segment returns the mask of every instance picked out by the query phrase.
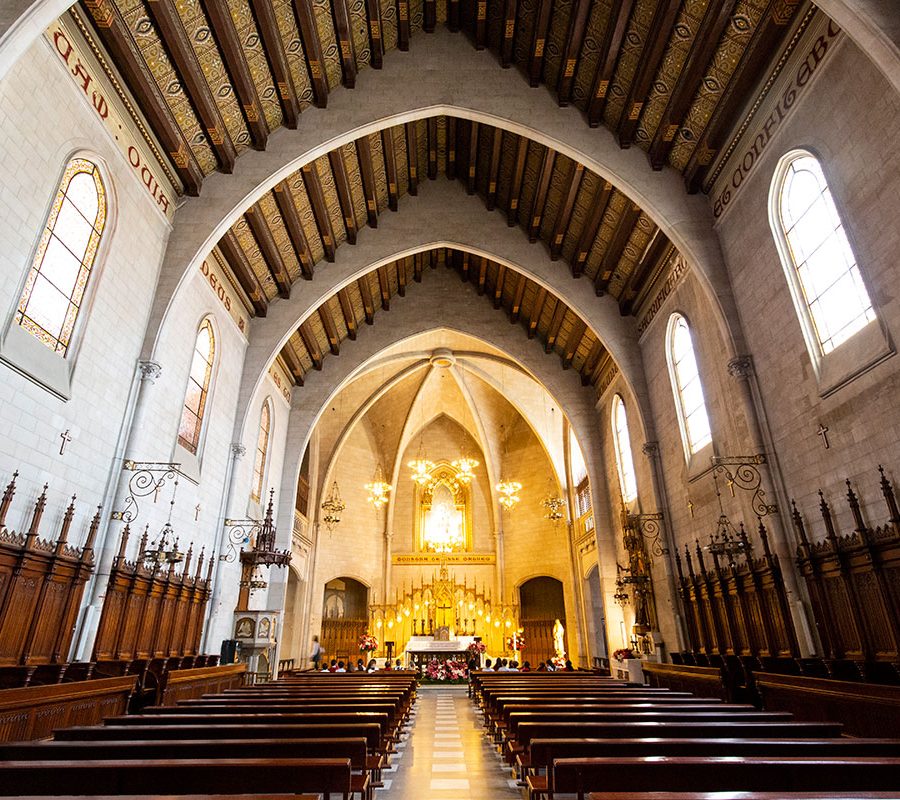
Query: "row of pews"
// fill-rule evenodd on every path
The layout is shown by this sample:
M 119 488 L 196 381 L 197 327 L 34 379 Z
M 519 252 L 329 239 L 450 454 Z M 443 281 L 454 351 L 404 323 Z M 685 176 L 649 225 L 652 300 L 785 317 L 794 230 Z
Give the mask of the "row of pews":
M 513 673 L 477 672 L 472 677 L 473 698 L 483 714 L 486 731 L 520 779 L 529 800 L 574 795 L 580 800 L 674 800 L 679 797 L 700 798 L 704 792 L 740 793 L 742 800 L 762 800 L 767 797 L 798 798 L 900 797 L 900 739 L 846 737 L 839 722 L 799 722 L 788 712 L 759 711 L 755 707 L 663 688 L 630 684 L 592 673 Z
M 167 795 L 214 797 L 218 795 L 290 795 L 296 799 L 314 797 L 371 800 L 416 700 L 415 673 L 398 671 L 371 673 L 302 673 L 263 685 L 243 687 L 180 701 L 174 706 L 151 706 L 138 714 L 107 718 L 102 725 L 58 729 L 52 741 L 0 744 L 0 796 L 59 796 L 88 793 L 99 796 L 157 797 Z

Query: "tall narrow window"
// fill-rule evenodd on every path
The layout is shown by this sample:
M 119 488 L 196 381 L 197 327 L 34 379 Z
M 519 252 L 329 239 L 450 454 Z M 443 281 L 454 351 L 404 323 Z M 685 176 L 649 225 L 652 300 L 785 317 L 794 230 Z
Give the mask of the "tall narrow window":
M 612 406 L 611 421 L 615 451 L 616 462 L 623 502 L 629 503 L 637 498 L 637 487 L 625 405 L 621 396 L 617 394 L 613 400 Z
M 209 391 L 215 355 L 215 338 L 210 320 L 206 318 L 201 325 L 197 335 L 178 436 L 178 443 L 193 454 L 198 452 L 203 420 Z
M 271 402 L 267 399 L 263 404 L 261 411 L 258 438 L 254 464 L 253 481 L 251 496 L 253 501 L 259 502 L 262 495 L 266 468 L 271 424 Z
M 670 317 L 667 338 L 667 356 L 675 401 L 685 452 L 688 458 L 712 442 L 710 426 L 690 329 L 684 317 L 676 313 Z
M 807 151 L 794 151 L 783 158 L 776 172 L 771 193 L 770 220 L 801 323 L 814 357 L 828 354 L 876 318 L 867 290 L 861 278 L 857 263 L 819 161 Z
M 67 353 L 107 218 L 106 191 L 97 166 L 87 159 L 75 158 L 68 163 L 49 214 L 17 308 L 15 322 L 49 348 L 63 356 Z

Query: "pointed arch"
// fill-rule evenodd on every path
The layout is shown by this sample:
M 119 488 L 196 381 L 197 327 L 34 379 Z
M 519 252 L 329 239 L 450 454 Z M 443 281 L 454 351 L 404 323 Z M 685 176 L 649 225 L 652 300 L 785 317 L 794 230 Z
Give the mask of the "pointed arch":
M 254 459 L 253 478 L 251 490 L 251 501 L 259 503 L 262 496 L 268 463 L 269 445 L 271 437 L 272 419 L 272 404 L 271 397 L 266 397 L 261 407 L 259 427 L 256 450 Z
M 611 411 L 611 423 L 616 463 L 622 499 L 626 505 L 637 499 L 638 492 L 626 410 L 624 400 L 620 394 L 616 394 L 613 399 Z
M 178 433 L 178 444 L 196 457 L 199 453 L 209 399 L 216 354 L 216 338 L 211 319 L 207 316 L 200 324 L 196 337 Z
M 712 442 L 710 424 L 690 328 L 684 316 L 675 311 L 669 319 L 666 341 L 668 365 L 686 460 L 690 462 L 690 458 Z

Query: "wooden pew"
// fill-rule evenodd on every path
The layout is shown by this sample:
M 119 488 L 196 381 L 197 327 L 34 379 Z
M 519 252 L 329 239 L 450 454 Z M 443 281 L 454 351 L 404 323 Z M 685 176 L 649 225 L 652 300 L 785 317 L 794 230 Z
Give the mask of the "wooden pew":
M 135 795 L 146 791 L 149 785 L 157 793 L 174 795 L 210 793 L 227 794 L 274 793 L 320 793 L 328 800 L 334 795 L 349 799 L 351 787 L 351 769 L 349 759 L 332 758 L 324 759 L 218 759 L 165 761 L 145 759 L 138 760 L 46 761 L 10 761 L 0 764 L 0 796 L 45 796 L 60 795 L 76 786 L 91 786 L 96 793 L 114 795 Z
M 714 791 L 710 792 L 591 792 L 587 800 L 788 800 L 850 800 L 897 800 L 899 792 L 861 792 L 849 791 L 831 792 L 827 791 L 803 792 L 775 792 Z
M 554 793 L 573 793 L 580 800 L 590 791 L 668 791 L 699 792 L 729 789 L 733 790 L 781 792 L 804 791 L 875 791 L 900 790 L 900 758 L 858 757 L 841 758 L 819 757 L 684 757 L 560 759 L 554 761 L 552 779 Z

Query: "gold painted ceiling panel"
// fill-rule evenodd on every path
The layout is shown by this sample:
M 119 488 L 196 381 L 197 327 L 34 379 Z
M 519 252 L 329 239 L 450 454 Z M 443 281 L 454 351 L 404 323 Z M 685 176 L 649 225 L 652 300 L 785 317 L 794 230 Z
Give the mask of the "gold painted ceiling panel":
M 658 0 L 637 0 L 627 28 L 613 78 L 610 84 L 608 97 L 604 112 L 604 120 L 613 129 L 619 122 L 630 87 L 639 68 Z
M 293 10 L 292 0 L 272 0 L 274 13 L 281 36 L 295 91 L 301 111 L 313 103 L 313 93 L 304 48 L 299 33 Z
M 285 180 L 290 189 L 311 255 L 314 264 L 324 259 L 324 245 L 317 226 L 301 172 L 297 171 Z
M 379 0 L 381 9 L 382 31 L 382 35 L 386 52 L 395 49 L 398 47 L 398 24 L 395 0 Z
M 365 208 L 365 199 L 355 143 L 350 142 L 340 147 L 340 156 L 345 166 L 351 195 L 356 226 L 360 228 L 366 224 L 367 215 Z
M 348 13 L 351 37 L 357 69 L 363 69 L 369 65 L 371 56 L 371 50 L 368 27 L 368 18 L 366 12 L 365 0 L 348 0 Z
M 573 85 L 573 101 L 577 107 L 585 111 L 591 96 L 594 80 L 599 64 L 601 44 L 609 23 L 611 4 L 611 0 L 594 0 L 590 12 Z
M 551 87 L 556 87 L 561 69 L 561 64 L 572 11 L 572 0 L 556 0 L 553 5 L 548 33 L 546 39 L 544 54 L 544 82 Z
M 314 163 L 315 172 L 318 177 L 321 190 L 324 199 L 332 230 L 334 241 L 336 245 L 346 241 L 346 232 L 334 178 L 327 155 L 318 158 Z
M 282 124 L 282 112 L 275 86 L 275 82 L 269 70 L 260 35 L 247 0 L 228 0 L 229 8 L 256 91 L 260 101 L 262 114 L 270 131 L 277 129 Z
M 331 5 L 330 0 L 313 0 L 313 12 L 324 63 L 324 69 L 329 89 L 333 90 L 341 85 L 342 77 L 342 69 L 340 59 L 340 53 L 331 12 Z
M 258 207 L 262 213 L 263 221 L 269 229 L 278 251 L 292 282 L 300 279 L 302 271 L 289 236 L 272 193 L 270 191 L 259 200 Z

